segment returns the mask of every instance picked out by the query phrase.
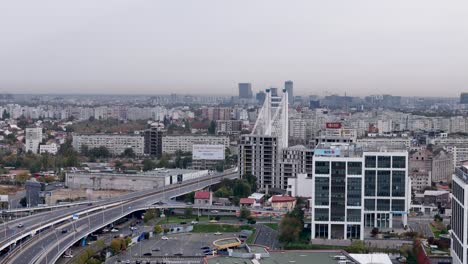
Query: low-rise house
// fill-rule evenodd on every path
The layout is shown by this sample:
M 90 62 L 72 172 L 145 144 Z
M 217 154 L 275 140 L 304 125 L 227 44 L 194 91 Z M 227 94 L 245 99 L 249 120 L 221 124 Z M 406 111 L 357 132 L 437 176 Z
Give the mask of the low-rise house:
M 255 199 L 251 198 L 241 198 L 239 203 L 241 207 L 246 207 L 250 208 L 254 207 L 254 206 L 256 203 Z
M 271 205 L 271 207 L 275 210 L 285 210 L 289 211 L 293 210 L 296 204 L 296 199 L 292 197 L 288 196 L 274 195 L 276 196 L 272 196 L 268 201 Z
M 212 205 L 213 201 L 213 196 L 212 192 L 206 191 L 199 191 L 195 193 L 194 200 L 194 204 L 197 205 Z

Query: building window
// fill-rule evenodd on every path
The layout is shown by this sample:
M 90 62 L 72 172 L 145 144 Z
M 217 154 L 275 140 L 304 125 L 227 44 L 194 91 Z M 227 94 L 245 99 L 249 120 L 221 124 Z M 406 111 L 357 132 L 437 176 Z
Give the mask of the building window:
M 378 199 L 377 202 L 377 211 L 390 211 L 390 200 L 388 199 Z
M 365 196 L 375 196 L 376 191 L 376 171 L 374 170 L 366 170 L 365 173 Z
M 330 162 L 326 161 L 316 161 L 315 164 L 315 173 L 318 174 L 329 174 L 330 172 Z
M 365 210 L 370 211 L 374 211 L 375 209 L 375 199 L 365 199 L 364 204 L 364 206 Z
M 325 208 L 315 208 L 315 215 L 314 217 L 315 221 L 328 221 L 329 219 L 329 210 Z
M 362 173 L 362 163 L 360 162 L 348 162 L 348 175 L 361 175 Z
M 331 167 L 331 180 L 330 197 L 330 207 L 331 213 L 330 215 L 331 221 L 345 221 L 345 201 L 346 179 L 346 162 L 332 162 Z
M 403 212 L 405 211 L 405 201 L 403 200 L 397 199 L 393 199 L 392 202 L 392 211 Z
M 315 227 L 315 237 L 318 238 L 323 238 L 328 239 L 328 225 L 326 224 L 316 224 Z
M 366 156 L 365 159 L 365 168 L 375 168 L 376 166 L 376 156 Z
M 405 195 L 405 171 L 392 171 L 392 196 L 397 197 L 404 197 Z
M 347 221 L 350 222 L 360 222 L 361 220 L 361 210 L 359 209 L 348 209 L 347 212 Z
M 315 180 L 315 205 L 329 205 L 329 178 L 325 177 L 316 177 Z
M 378 171 L 377 176 L 378 179 L 377 184 L 377 196 L 390 196 L 390 171 Z
M 392 159 L 392 168 L 405 168 L 406 166 L 406 160 L 405 156 L 393 156 Z
M 347 225 L 347 239 L 360 239 L 360 225 Z
M 391 168 L 391 157 L 389 156 L 379 156 L 378 159 L 378 168 Z
M 361 202 L 362 184 L 361 178 L 348 178 L 347 189 L 347 205 L 350 206 L 361 206 Z

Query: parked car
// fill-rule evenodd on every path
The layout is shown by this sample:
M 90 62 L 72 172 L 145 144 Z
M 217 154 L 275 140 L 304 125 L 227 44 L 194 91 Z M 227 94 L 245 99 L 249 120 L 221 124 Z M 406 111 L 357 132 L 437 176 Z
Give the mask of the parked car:
M 222 233 L 220 232 L 215 232 L 214 235 L 222 235 Z
M 191 220 L 191 224 L 198 224 L 198 221 L 194 221 L 196 220 L 192 221 Z
M 63 234 L 65 234 L 69 231 L 66 229 L 62 229 L 61 232 Z
M 168 237 L 164 236 L 162 236 L 161 239 L 164 240 L 168 240 Z
M 156 247 L 151 250 L 153 251 L 158 251 L 162 250 L 158 247 Z
M 23 228 L 24 226 L 24 224 L 20 223 L 16 226 L 19 228 Z
M 217 223 L 219 221 L 215 220 L 211 220 L 208 222 L 213 223 Z
M 211 248 L 207 246 L 204 247 L 201 247 L 201 250 L 208 250 Z
M 152 256 L 152 253 L 146 252 L 148 253 L 144 253 L 143 256 Z
M 120 231 L 116 228 L 114 228 L 110 231 L 112 232 L 116 233 L 114 232 L 118 232 Z
M 217 210 L 212 210 L 211 213 L 219 213 L 219 211 Z

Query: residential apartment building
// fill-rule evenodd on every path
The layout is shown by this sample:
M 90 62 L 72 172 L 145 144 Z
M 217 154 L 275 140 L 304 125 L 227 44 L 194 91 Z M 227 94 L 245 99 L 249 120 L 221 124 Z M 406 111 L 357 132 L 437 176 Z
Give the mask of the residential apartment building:
M 427 187 L 430 187 L 432 182 L 431 177 L 431 172 L 429 171 L 412 171 L 414 172 L 409 172 L 409 174 L 411 182 L 411 186 L 413 191 L 419 193 L 423 193 Z
M 53 155 L 57 154 L 58 150 L 58 148 L 57 144 L 53 143 L 49 144 L 41 144 L 39 147 L 39 153 L 41 154 L 48 153 Z
M 439 149 L 434 151 L 432 161 L 432 172 L 431 179 L 432 177 L 432 182 L 436 183 L 443 182 L 447 183 L 447 182 L 451 181 L 451 177 L 453 173 L 454 169 L 453 163 L 453 159 L 452 155 L 443 149 Z
M 131 148 L 136 155 L 144 155 L 144 137 L 136 135 L 114 135 L 96 134 L 94 135 L 73 135 L 73 140 L 72 145 L 77 151 L 81 151 L 83 146 L 87 146 L 89 149 L 101 147 L 105 147 L 109 150 L 112 155 L 119 155 L 123 153 L 127 148 Z
M 241 120 L 216 120 L 216 127 L 215 131 L 217 135 L 237 135 L 241 133 L 243 125 L 243 121 Z
M 25 143 L 25 148 L 26 152 L 30 151 L 37 154 L 39 150 L 39 145 L 42 141 L 42 128 L 38 127 L 34 128 L 26 128 Z
M 279 176 L 277 172 L 278 160 L 278 153 L 279 149 L 278 142 L 278 138 L 273 136 L 255 135 L 242 135 L 240 139 L 239 148 L 239 154 L 238 158 L 239 164 L 239 171 L 240 175 L 250 174 L 257 177 L 257 188 L 266 192 L 276 189 L 280 190 L 284 187 L 284 183 Z
M 308 178 L 312 178 L 312 171 L 314 150 L 301 145 L 296 145 L 298 146 L 294 146 L 282 149 L 281 152 L 279 162 L 279 173 L 282 181 L 284 181 L 284 186 L 287 186 L 287 178 L 296 178 L 298 174 L 306 174 Z
M 151 126 L 150 128 L 145 130 L 144 133 L 144 153 L 152 156 L 159 157 L 162 155 L 162 139 L 166 132 L 164 129 L 163 125 L 158 124 L 158 125 Z
M 164 136 L 162 139 L 162 153 L 173 154 L 178 151 L 187 152 L 192 152 L 193 146 L 194 144 L 199 145 L 224 145 L 225 147 L 229 147 L 229 138 L 225 136 Z
M 381 229 L 390 229 L 394 227 L 394 221 L 402 223 L 397 227 L 404 227 L 407 223 L 407 213 L 409 209 L 410 199 L 410 184 L 408 176 L 408 152 L 404 150 L 396 150 L 384 152 L 361 148 L 355 145 L 327 146 L 322 144 L 315 149 L 313 166 L 312 197 L 311 201 L 312 213 L 312 239 L 364 239 L 365 228 L 377 227 Z
M 452 209 L 451 226 L 452 230 L 451 235 L 452 240 L 451 243 L 451 249 L 452 263 L 457 264 L 463 264 L 468 263 L 468 166 L 461 166 L 456 168 L 452 180 Z
M 306 132 L 307 124 L 305 119 L 299 118 L 289 119 L 289 137 L 292 139 L 306 140 Z

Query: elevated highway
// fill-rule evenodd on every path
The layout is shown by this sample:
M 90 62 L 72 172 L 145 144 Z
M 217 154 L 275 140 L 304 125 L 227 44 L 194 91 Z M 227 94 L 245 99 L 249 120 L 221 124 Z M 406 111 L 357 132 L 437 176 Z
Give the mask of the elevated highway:
M 20 235 L 16 234 L 13 240 L 4 240 L 6 244 L 1 244 L 3 248 L 13 245 L 20 239 L 29 237 L 29 241 L 16 248 L 0 262 L 3 263 L 53 263 L 72 245 L 84 237 L 106 226 L 131 213 L 150 208 L 164 208 L 164 205 L 158 206 L 154 204 L 158 201 L 179 196 L 217 183 L 226 178 L 232 179 L 238 177 L 236 169 L 232 169 L 220 174 L 211 175 L 169 186 L 162 188 L 128 194 L 118 198 L 114 198 L 102 203 L 91 206 L 70 208 L 75 213 L 81 214 L 80 218 L 75 220 L 71 219 L 70 211 L 66 211 L 58 213 L 57 220 L 53 221 L 41 214 L 35 215 L 35 220 L 41 220 L 38 218 L 47 218 L 47 223 L 40 223 L 36 226 L 25 230 Z M 63 229 L 69 230 L 69 232 L 62 234 Z M 60 225 L 58 229 L 56 225 Z

